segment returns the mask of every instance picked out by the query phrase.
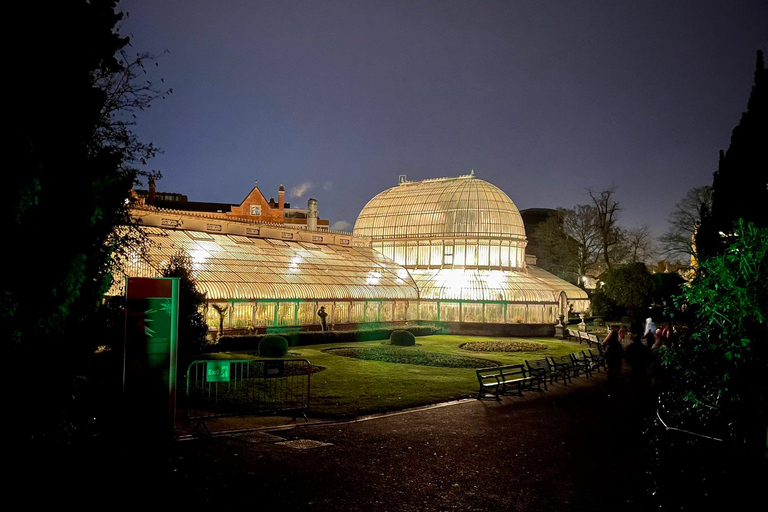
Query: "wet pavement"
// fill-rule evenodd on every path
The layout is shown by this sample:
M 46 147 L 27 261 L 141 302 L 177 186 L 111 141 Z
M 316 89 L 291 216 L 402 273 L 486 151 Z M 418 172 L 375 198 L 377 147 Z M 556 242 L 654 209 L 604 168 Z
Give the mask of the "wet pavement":
M 553 384 L 547 392 L 528 391 L 523 397 L 505 397 L 500 401 L 465 400 L 439 406 L 342 422 L 292 422 L 285 427 L 281 418 L 239 418 L 208 423 L 215 435 L 208 438 L 189 438 L 153 449 L 128 437 L 90 452 L 71 453 L 40 465 L 33 481 L 45 482 L 44 491 L 31 495 L 36 503 L 71 503 L 83 505 L 193 506 L 197 509 L 254 506 L 272 510 L 429 511 L 433 510 L 618 511 L 646 510 L 648 505 L 642 490 L 642 422 L 638 403 L 626 384 L 609 397 L 604 373 L 591 379 L 577 378 L 571 385 Z

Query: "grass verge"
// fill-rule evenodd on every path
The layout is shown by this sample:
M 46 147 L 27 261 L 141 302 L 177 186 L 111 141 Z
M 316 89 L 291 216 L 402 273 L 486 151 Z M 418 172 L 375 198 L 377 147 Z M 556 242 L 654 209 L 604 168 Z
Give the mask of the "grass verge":
M 477 390 L 477 380 L 474 368 L 457 368 L 415 365 L 337 356 L 327 349 L 349 348 L 349 344 L 327 344 L 310 346 L 290 347 L 290 356 L 307 359 L 314 365 L 322 366 L 326 370 L 312 375 L 312 394 L 311 415 L 318 417 L 343 418 L 420 406 L 474 396 Z M 446 356 L 477 357 L 477 352 L 461 349 L 459 345 L 470 342 L 509 341 L 531 341 L 547 344 L 547 349 L 516 352 L 486 352 L 488 359 L 501 364 L 521 364 L 527 359 L 538 359 L 548 356 L 561 356 L 584 349 L 577 344 L 552 338 L 516 338 L 480 337 L 449 335 L 431 335 L 417 338 L 418 350 L 429 354 Z M 229 352 L 215 356 L 223 359 L 254 358 L 250 352 Z M 354 348 L 383 348 L 380 341 L 356 343 Z

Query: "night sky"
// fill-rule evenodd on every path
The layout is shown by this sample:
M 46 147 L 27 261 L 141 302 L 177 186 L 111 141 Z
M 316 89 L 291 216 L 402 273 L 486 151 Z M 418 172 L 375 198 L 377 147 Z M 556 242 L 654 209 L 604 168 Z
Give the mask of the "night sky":
M 768 4 L 767 0 L 709 1 L 361 1 L 284 1 L 123 0 L 118 8 L 130 13 L 120 32 L 132 36 L 133 51 L 163 54 L 148 78 L 163 78 L 174 93 L 139 116 L 134 132 L 164 149 L 147 167 L 164 173 L 157 190 L 184 193 L 190 200 L 240 203 L 257 179 L 264 195 L 276 197 L 279 184 L 285 185 L 290 203 L 304 208 L 309 197 L 318 199 L 321 218 L 328 218 L 334 228 L 350 229 L 363 205 L 376 194 L 396 184 L 400 173 L 412 180 L 469 173 L 504 189 L 519 208 L 571 206 L 590 201 L 585 189 L 616 186 L 623 226 L 630 228 L 646 223 L 657 236 L 666 230 L 668 214 L 690 188 L 710 184 L 718 161 L 718 150 L 728 148 L 730 135 L 746 106 L 753 79 L 756 51 L 768 45 Z

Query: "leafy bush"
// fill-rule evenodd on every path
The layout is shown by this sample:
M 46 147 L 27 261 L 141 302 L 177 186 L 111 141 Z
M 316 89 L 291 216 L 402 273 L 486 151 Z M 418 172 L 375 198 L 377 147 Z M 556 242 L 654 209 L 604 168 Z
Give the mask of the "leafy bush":
M 768 229 L 760 229 L 751 224 L 740 223 L 733 239 L 724 254 L 700 260 L 696 277 L 680 299 L 693 313 L 694 321 L 678 346 L 660 351 L 670 385 L 662 397 L 668 420 L 674 426 L 720 438 L 728 438 L 756 458 L 764 457 L 768 411 L 768 382 L 765 378 L 765 370 L 768 366 L 768 288 L 764 285 L 768 280 Z
M 281 336 L 273 335 L 267 335 L 260 339 L 258 351 L 261 357 L 274 357 L 279 358 L 287 356 L 288 346 L 288 341 Z
M 415 346 L 415 336 L 411 333 L 407 331 L 401 330 L 394 330 L 390 336 L 390 342 L 392 345 L 405 346 Z

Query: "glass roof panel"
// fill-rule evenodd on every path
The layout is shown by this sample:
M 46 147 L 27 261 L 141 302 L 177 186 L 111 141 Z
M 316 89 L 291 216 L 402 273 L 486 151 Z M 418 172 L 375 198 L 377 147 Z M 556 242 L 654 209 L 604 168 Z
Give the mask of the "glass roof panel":
M 354 228 L 355 235 L 377 239 L 412 238 L 478 237 L 525 238 L 524 226 L 517 207 L 505 193 L 491 184 L 470 175 L 453 178 L 445 178 L 402 183 L 379 194 L 369 201 L 359 215 Z
M 160 244 L 150 244 L 144 257 L 133 263 L 123 265 L 123 270 L 131 275 L 160 276 L 160 270 L 169 257 L 182 251 L 191 256 L 194 275 L 200 288 L 211 301 L 233 299 L 338 299 L 342 300 L 377 299 L 418 299 L 418 291 L 414 282 L 409 276 L 405 279 L 398 275 L 402 268 L 369 248 L 357 247 L 345 247 L 343 252 L 306 250 L 296 243 L 286 243 L 276 239 L 274 246 L 261 239 L 253 239 L 253 245 L 243 245 L 233 242 L 231 236 L 206 233 L 203 241 L 181 231 L 163 229 L 167 234 Z M 269 251 L 264 250 L 264 243 L 269 247 Z

